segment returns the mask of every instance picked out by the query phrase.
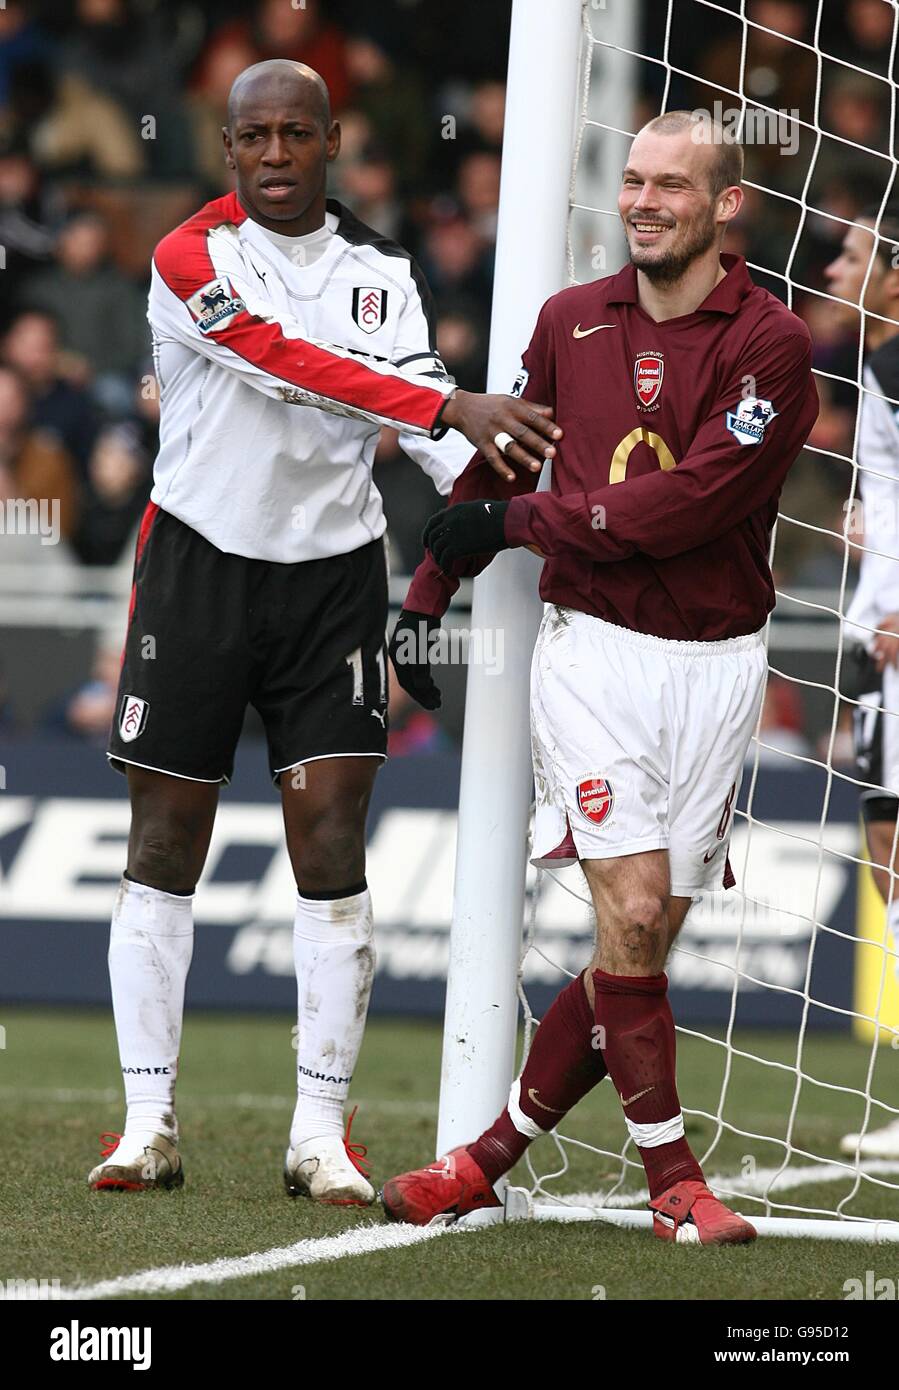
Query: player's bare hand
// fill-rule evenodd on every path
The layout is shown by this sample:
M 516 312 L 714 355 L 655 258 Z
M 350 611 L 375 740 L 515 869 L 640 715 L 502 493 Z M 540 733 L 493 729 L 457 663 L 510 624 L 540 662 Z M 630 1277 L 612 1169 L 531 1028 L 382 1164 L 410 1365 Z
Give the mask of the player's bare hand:
M 878 623 L 879 631 L 875 636 L 870 650 L 878 671 L 883 671 L 887 665 L 897 666 L 899 662 L 899 612 L 887 616 Z
M 562 438 L 562 430 L 552 418 L 552 408 L 511 396 L 499 394 L 478 394 L 457 390 L 443 408 L 441 422 L 462 432 L 483 455 L 501 478 L 511 482 L 516 475 L 509 464 L 516 464 L 538 472 L 545 461 L 556 456 L 555 442 Z M 503 450 L 496 445 L 496 435 L 509 434 L 512 440 Z

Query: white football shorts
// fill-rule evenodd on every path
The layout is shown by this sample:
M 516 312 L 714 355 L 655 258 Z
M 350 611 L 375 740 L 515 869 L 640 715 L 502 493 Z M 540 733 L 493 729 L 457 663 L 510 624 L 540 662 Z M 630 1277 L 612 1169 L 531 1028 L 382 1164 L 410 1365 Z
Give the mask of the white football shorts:
M 737 638 L 707 642 L 667 640 L 635 632 L 571 609 L 548 604 L 538 635 L 531 671 L 531 727 L 536 796 L 536 811 L 532 863 L 547 867 L 663 849 L 669 850 L 672 895 L 689 897 L 733 880 L 726 857 L 745 757 L 760 713 L 767 667 L 762 631 Z

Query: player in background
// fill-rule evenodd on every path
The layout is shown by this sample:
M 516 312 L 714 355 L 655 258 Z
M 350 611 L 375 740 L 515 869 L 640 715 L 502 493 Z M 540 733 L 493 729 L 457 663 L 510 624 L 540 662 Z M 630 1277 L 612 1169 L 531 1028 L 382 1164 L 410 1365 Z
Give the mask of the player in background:
M 321 76 L 299 63 L 270 60 L 247 69 L 233 84 L 224 136 L 225 162 L 236 171 L 237 191 L 211 202 L 162 240 L 154 255 L 149 310 L 161 396 L 161 439 L 151 499 L 140 530 L 119 697 L 108 756 L 127 775 L 132 811 L 127 867 L 116 898 L 109 948 L 110 979 L 127 1106 L 125 1130 L 88 1176 L 92 1188 L 169 1187 L 183 1183 L 174 1101 L 185 985 L 193 947 L 192 897 L 210 844 L 220 785 L 229 780 L 246 707 L 254 704 L 266 729 L 271 773 L 281 792 L 287 844 L 297 886 L 294 946 L 298 990 L 297 1101 L 285 1163 L 287 1191 L 330 1202 L 371 1202 L 375 1193 L 343 1140 L 343 1107 L 362 1037 L 374 968 L 371 904 L 365 878 L 365 821 L 374 775 L 385 755 L 387 698 L 385 518 L 371 470 L 380 425 L 395 425 L 406 450 L 446 492 L 474 445 L 485 449 L 504 479 L 515 465 L 539 469 L 559 434 L 547 410 L 506 396 L 456 392 L 436 353 L 429 291 L 408 254 L 326 197 L 326 170 L 339 152 L 340 135 Z M 517 440 L 501 454 L 493 440 L 499 433 Z
M 841 693 L 852 699 L 857 778 L 863 785 L 860 802 L 873 878 L 886 907 L 892 949 L 899 957 L 899 856 L 896 845 L 899 804 L 899 208 L 887 208 L 874 238 L 877 210 L 871 210 L 846 232 L 839 256 L 825 270 L 830 293 L 864 309 L 865 360 L 858 438 L 858 479 L 864 540 L 858 584 L 844 619 Z M 869 1158 L 899 1157 L 899 1117 L 880 1127 L 876 1125 L 865 1134 L 847 1134 L 841 1141 L 842 1152 Z
M 648 123 L 632 144 L 618 199 L 632 263 L 616 275 L 560 292 L 545 303 L 523 361 L 524 395 L 549 402 L 565 432 L 553 463 L 551 492 L 533 492 L 533 477 L 502 484 L 477 454 L 454 485 L 449 508 L 430 519 L 424 537 L 430 552 L 416 573 L 391 645 L 399 680 L 426 703 L 436 697 L 429 670 L 411 645 L 417 627 L 438 622 L 457 586 L 456 566 L 481 567 L 501 548 L 533 544 L 546 558 L 539 589 L 547 605 L 532 662 L 531 708 L 536 798 L 533 863 L 582 865 L 598 920 L 596 951 L 588 969 L 563 989 L 544 1018 L 504 1111 L 486 1133 L 427 1168 L 388 1180 L 383 1191 L 385 1210 L 396 1219 L 423 1223 L 437 1213 L 497 1204 L 492 1185 L 521 1158 L 530 1141 L 555 1125 L 608 1072 L 647 1174 L 655 1234 L 672 1240 L 686 1221 L 701 1244 L 746 1242 L 756 1230 L 712 1195 L 687 1142 L 675 1077 L 675 1032 L 663 965 L 696 894 L 732 881 L 727 851 L 744 759 L 759 712 L 766 676 L 763 628 L 775 599 L 767 552 L 781 486 L 818 413 L 806 325 L 750 279 L 742 257 L 720 255 L 726 227 L 741 208 L 742 151 L 696 113 L 672 112 Z

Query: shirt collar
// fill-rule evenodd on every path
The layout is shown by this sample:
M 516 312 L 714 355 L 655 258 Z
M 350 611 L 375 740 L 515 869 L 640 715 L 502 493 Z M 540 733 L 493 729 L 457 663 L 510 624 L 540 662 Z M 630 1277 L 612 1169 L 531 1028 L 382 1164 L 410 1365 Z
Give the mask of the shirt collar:
M 734 315 L 739 309 L 742 301 L 753 287 L 744 257 L 724 252 L 719 258 L 726 274 L 694 312 L 718 312 Z M 612 278 L 606 300 L 607 303 L 638 303 L 636 267 L 629 263 Z

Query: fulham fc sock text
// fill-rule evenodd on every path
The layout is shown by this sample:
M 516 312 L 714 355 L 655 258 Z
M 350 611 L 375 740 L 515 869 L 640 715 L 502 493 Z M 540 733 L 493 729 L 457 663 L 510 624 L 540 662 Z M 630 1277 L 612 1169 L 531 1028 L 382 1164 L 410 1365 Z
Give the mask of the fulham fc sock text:
M 193 895 L 178 896 L 123 878 L 113 911 L 108 958 L 114 1015 L 127 1104 L 125 1135 L 158 1132 L 177 1140 L 174 1095 L 181 1038 L 185 985 L 193 951 Z
M 291 1146 L 326 1135 L 343 1134 L 343 1108 L 362 1041 L 375 965 L 371 898 L 364 884 L 360 892 L 355 886 L 347 895 L 324 898 L 306 897 L 298 893 L 294 932 L 294 956 L 298 989 L 297 1062 L 297 1102 L 290 1133 Z

